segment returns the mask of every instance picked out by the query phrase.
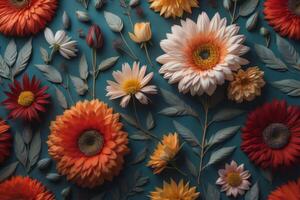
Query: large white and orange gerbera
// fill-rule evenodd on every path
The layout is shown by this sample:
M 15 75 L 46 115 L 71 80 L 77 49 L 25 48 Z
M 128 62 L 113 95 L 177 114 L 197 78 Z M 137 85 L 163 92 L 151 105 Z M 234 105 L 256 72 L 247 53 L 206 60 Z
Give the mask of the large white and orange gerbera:
M 167 34 L 167 39 L 162 40 L 160 44 L 161 47 L 165 53 L 157 58 L 157 61 L 163 65 L 159 71 L 162 74 L 164 74 L 164 78 L 169 80 L 170 84 L 178 83 L 178 88 L 180 92 L 187 93 L 189 92 L 193 95 L 201 95 L 205 93 L 212 95 L 218 85 L 222 85 L 227 80 L 232 80 L 234 71 L 238 70 L 243 65 L 248 64 L 248 60 L 240 57 L 250 49 L 242 44 L 245 39 L 245 35 L 238 35 L 239 27 L 234 24 L 227 26 L 226 18 L 221 19 L 218 13 L 210 20 L 206 13 L 204 12 L 198 16 L 197 22 L 192 21 L 191 19 L 183 20 L 181 21 L 181 25 L 173 25 L 171 33 Z

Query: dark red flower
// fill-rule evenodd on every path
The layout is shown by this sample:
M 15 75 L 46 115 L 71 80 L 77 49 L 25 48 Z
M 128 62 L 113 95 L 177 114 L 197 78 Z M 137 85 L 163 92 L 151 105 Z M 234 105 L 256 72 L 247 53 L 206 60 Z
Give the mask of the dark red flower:
M 264 104 L 263 106 L 250 113 L 245 126 L 242 131 L 242 140 L 241 148 L 249 157 L 254 163 L 263 168 L 269 168 L 275 170 L 284 167 L 288 167 L 292 166 L 300 161 L 300 108 L 296 106 L 288 106 L 285 101 L 274 100 L 273 102 Z
M 10 149 L 12 144 L 11 136 L 8 131 L 10 127 L 8 126 L 4 120 L 0 119 L 0 165 L 10 154 Z
M 23 77 L 23 82 L 21 83 L 15 79 L 14 83 L 9 85 L 11 92 L 6 91 L 5 93 L 8 98 L 3 101 L 3 105 L 10 111 L 9 118 L 13 118 L 15 119 L 19 118 L 28 121 L 38 120 L 38 122 L 40 118 L 39 116 L 40 112 L 45 112 L 46 110 L 45 106 L 50 103 L 50 95 L 45 92 L 48 88 L 47 86 L 41 87 L 40 86 L 41 81 L 36 79 L 34 75 L 31 81 L 26 73 Z
M 95 24 L 93 25 L 89 28 L 89 29 L 86 39 L 87 44 L 92 48 L 93 48 L 97 49 L 102 48 L 103 44 L 103 37 L 102 32 L 99 26 Z

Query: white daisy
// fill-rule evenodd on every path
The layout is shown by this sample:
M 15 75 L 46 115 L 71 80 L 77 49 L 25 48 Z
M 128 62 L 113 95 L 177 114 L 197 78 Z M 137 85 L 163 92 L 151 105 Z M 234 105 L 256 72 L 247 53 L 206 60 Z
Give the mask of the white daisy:
M 50 48 L 54 48 L 53 49 L 54 52 L 59 51 L 62 56 L 68 59 L 69 59 L 76 56 L 77 48 L 77 41 L 73 40 L 70 39 L 72 38 L 68 36 L 65 31 L 61 30 L 57 31 L 55 34 L 55 36 L 50 28 L 46 28 L 44 32 L 45 38 L 50 45 Z
M 245 35 L 237 35 L 239 28 L 236 24 L 226 26 L 227 22 L 226 18 L 221 19 L 218 13 L 210 20 L 204 11 L 198 18 L 197 23 L 188 18 L 186 21 L 181 20 L 181 25 L 175 25 L 171 28 L 172 33 L 167 34 L 167 39 L 162 40 L 160 44 L 161 47 L 165 53 L 157 58 L 158 63 L 163 64 L 159 72 L 164 75 L 164 79 L 169 79 L 170 84 L 178 83 L 178 87 L 179 91 L 185 93 L 189 92 L 193 95 L 201 95 L 205 93 L 212 95 L 218 85 L 222 85 L 227 80 L 232 80 L 233 77 L 232 72 L 237 70 L 243 65 L 248 64 L 248 60 L 239 57 L 249 51 L 249 48 L 241 44 L 245 41 Z
M 152 85 L 147 85 L 153 77 L 153 71 L 145 76 L 147 68 L 144 64 L 139 70 L 139 63 L 133 62 L 133 68 L 131 69 L 128 63 L 122 64 L 122 71 L 116 71 L 112 74 L 116 82 L 112 81 L 107 81 L 108 85 L 106 89 L 108 94 L 105 96 L 110 96 L 111 101 L 113 99 L 122 98 L 121 103 L 120 102 L 121 107 L 126 107 L 130 101 L 131 97 L 138 99 L 140 103 L 144 104 L 148 104 L 149 100 L 145 94 L 156 94 L 157 92 L 156 86 Z

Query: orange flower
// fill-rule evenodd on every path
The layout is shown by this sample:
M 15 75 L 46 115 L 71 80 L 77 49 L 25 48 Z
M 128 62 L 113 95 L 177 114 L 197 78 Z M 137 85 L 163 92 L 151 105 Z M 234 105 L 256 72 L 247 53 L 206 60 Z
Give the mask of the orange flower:
M 39 181 L 32 179 L 28 177 L 15 176 L 15 177 L 5 181 L 0 184 L 0 199 L 3 200 L 15 200 L 19 199 L 34 200 L 53 200 L 55 199 L 53 194 L 46 190 L 45 186 L 42 185 Z
M 26 36 L 38 33 L 40 31 L 45 27 L 47 23 L 51 21 L 55 13 L 58 4 L 57 0 L 0 0 L 0 32 L 6 35 L 15 36 Z
M 300 179 L 297 180 L 299 181 L 291 181 L 286 184 L 285 184 L 281 186 L 275 190 L 268 196 L 268 200 L 299 200 L 300 198 Z
M 67 176 L 67 179 L 76 183 L 82 187 L 92 188 L 101 184 L 106 180 L 111 181 L 114 176 L 118 175 L 124 162 L 124 156 L 129 152 L 128 143 L 128 136 L 126 132 L 122 131 L 122 123 L 119 122 L 119 114 L 114 114 L 112 109 L 102 102 L 98 100 L 94 100 L 90 101 L 78 102 L 75 106 L 70 109 L 65 111 L 63 115 L 57 117 L 55 121 L 52 122 L 50 127 L 51 131 L 48 141 L 49 153 L 57 163 L 57 169 L 60 174 Z
M 0 120 L 0 164 L 8 157 L 10 153 L 11 141 L 11 136 L 8 132 L 9 128 L 10 128 L 6 123 L 6 122 L 1 119 Z

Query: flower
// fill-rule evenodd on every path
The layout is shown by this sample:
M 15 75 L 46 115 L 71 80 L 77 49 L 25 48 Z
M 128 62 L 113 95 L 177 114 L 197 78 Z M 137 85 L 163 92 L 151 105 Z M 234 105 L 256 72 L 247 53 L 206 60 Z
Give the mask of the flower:
M 266 0 L 264 4 L 264 10 L 265 18 L 274 29 L 279 32 L 280 35 L 299 40 L 300 38 L 300 10 L 299 1 L 297 0 L 284 0 L 286 1 L 278 0 Z
M 106 180 L 112 181 L 111 180 L 120 173 L 124 160 L 124 156 L 129 152 L 128 143 L 128 136 L 126 132 L 122 131 L 122 123 L 119 122 L 119 114 L 114 114 L 112 109 L 102 102 L 98 100 L 79 102 L 74 106 L 68 110 L 65 111 L 63 115 L 57 117 L 55 121 L 51 122 L 50 128 L 51 132 L 48 139 L 49 153 L 57 163 L 56 167 L 59 173 L 67 176 L 67 179 L 82 187 L 94 188 L 96 186 L 100 185 Z
M 108 85 L 106 88 L 107 92 L 106 96 L 110 96 L 111 101 L 113 99 L 122 98 L 121 103 L 120 102 L 121 107 L 126 107 L 132 97 L 138 99 L 140 103 L 144 104 L 148 104 L 149 101 L 145 94 L 156 94 L 157 92 L 156 86 L 152 85 L 145 86 L 151 81 L 154 75 L 153 72 L 150 73 L 145 76 L 147 68 L 145 65 L 139 68 L 139 63 L 133 62 L 133 68 L 131 69 L 128 63 L 122 64 L 122 71 L 117 71 L 113 72 L 113 76 L 116 82 L 111 81 L 107 81 Z
M 57 0 L 2 0 L 0 3 L 0 32 L 6 35 L 13 36 L 27 36 L 38 33 L 40 31 L 45 27 L 47 23 L 51 21 L 55 14 L 58 4 Z
M 275 190 L 268 196 L 268 200 L 299 200 L 300 196 L 300 179 L 297 180 L 299 181 L 291 181 L 286 184 L 285 184 L 281 186 Z
M 170 161 L 172 161 L 179 151 L 180 149 L 180 143 L 179 138 L 177 133 L 171 134 L 172 133 L 169 134 L 164 136 L 162 141 L 157 146 L 154 152 L 151 156 L 147 166 L 151 166 L 154 170 L 154 174 L 158 174 L 164 170 L 167 166 Z
M 12 145 L 12 139 L 10 134 L 9 133 L 9 129 L 10 129 L 9 125 L 7 125 L 5 121 L 1 119 L 0 120 L 0 165 L 10 154 L 10 149 Z
M 296 106 L 288 106 L 285 101 L 274 100 L 270 103 L 265 104 L 249 114 L 245 127 L 242 130 L 242 141 L 241 148 L 255 164 L 265 169 L 270 168 L 275 170 L 281 167 L 288 167 L 292 166 L 300 161 L 299 155 L 300 151 L 300 108 Z
M 190 19 L 181 22 L 181 26 L 175 24 L 172 28 L 172 33 L 167 34 L 167 39 L 162 40 L 160 44 L 161 47 L 165 53 L 157 58 L 157 61 L 163 65 L 159 71 L 162 74 L 164 74 L 164 78 L 169 80 L 169 84 L 179 83 L 178 88 L 180 92 L 187 93 L 189 92 L 193 95 L 201 95 L 205 93 L 212 95 L 218 85 L 222 85 L 225 80 L 232 80 L 233 78 L 232 71 L 236 71 L 243 65 L 249 62 L 245 59 L 239 57 L 245 53 L 250 49 L 242 44 L 245 39 L 245 35 L 237 35 L 239 28 L 236 24 L 226 26 L 226 18 L 220 19 L 220 16 L 217 12 L 211 21 L 209 19 L 206 13 L 204 12 L 198 17 L 197 24 Z
M 19 118 L 29 122 L 35 120 L 39 121 L 40 119 L 39 114 L 46 111 L 46 105 L 50 103 L 50 95 L 46 93 L 48 86 L 40 87 L 41 81 L 37 80 L 35 76 L 30 80 L 26 73 L 23 77 L 22 83 L 14 79 L 14 83 L 9 85 L 10 89 L 10 92 L 6 91 L 7 98 L 1 103 L 6 107 L 6 109 L 10 110 L 9 117 L 15 119 Z
M 190 13 L 192 12 L 191 9 L 195 7 L 198 7 L 198 0 L 149 0 L 150 4 L 151 2 L 150 8 L 151 8 L 156 12 L 160 12 L 160 15 L 166 17 L 164 18 L 174 17 L 172 18 L 178 17 L 182 17 L 183 13 L 186 12 Z
M 55 34 L 55 36 L 50 28 L 46 28 L 44 32 L 45 38 L 50 45 L 50 49 L 51 47 L 55 53 L 56 52 L 59 51 L 62 56 L 68 59 L 69 59 L 76 56 L 77 48 L 77 41 L 73 40 L 70 39 L 72 38 L 68 36 L 65 31 L 61 30 L 57 31 Z
M 140 23 L 136 23 L 134 26 L 134 33 L 129 33 L 130 39 L 137 43 L 140 43 L 147 42 L 152 38 L 152 34 L 151 27 L 149 22 L 142 22 Z
M 180 180 L 179 184 L 178 184 L 173 180 L 171 178 L 171 183 L 164 182 L 163 187 L 164 188 L 159 188 L 157 187 L 155 191 L 151 192 L 150 195 L 151 200 L 173 200 L 177 199 L 190 200 L 195 200 L 199 197 L 200 193 L 196 191 L 196 187 L 191 187 L 190 189 L 189 183 L 187 183 L 185 184 L 183 180 Z
M 249 172 L 244 170 L 244 164 L 242 164 L 238 166 L 236 162 L 232 160 L 230 164 L 225 164 L 225 169 L 220 169 L 218 172 L 220 177 L 217 179 L 216 184 L 222 186 L 221 191 L 226 193 L 227 196 L 232 196 L 236 198 L 239 195 L 243 195 L 246 191 L 250 189 L 250 183 L 248 180 L 251 176 Z
M 43 200 L 55 200 L 54 195 L 48 191 L 44 185 L 38 181 L 30 178 L 28 177 L 15 176 L 10 179 L 0 183 L 0 199 L 3 200 L 14 200 L 18 199 Z
M 92 25 L 89 29 L 86 39 L 86 43 L 92 48 L 93 48 L 97 49 L 102 48 L 103 44 L 104 40 L 103 42 L 103 37 L 102 32 L 99 26 L 95 24 L 96 25 Z
M 261 89 L 265 84 L 265 82 L 263 78 L 264 74 L 264 72 L 258 69 L 260 68 L 257 67 L 251 67 L 246 70 L 245 71 L 241 69 L 236 73 L 234 73 L 234 77 L 232 81 L 229 83 L 228 92 L 228 96 L 230 100 L 234 100 L 238 103 L 242 103 L 244 100 L 249 101 L 250 101 L 254 100 L 256 96 L 260 96 L 261 94 Z

